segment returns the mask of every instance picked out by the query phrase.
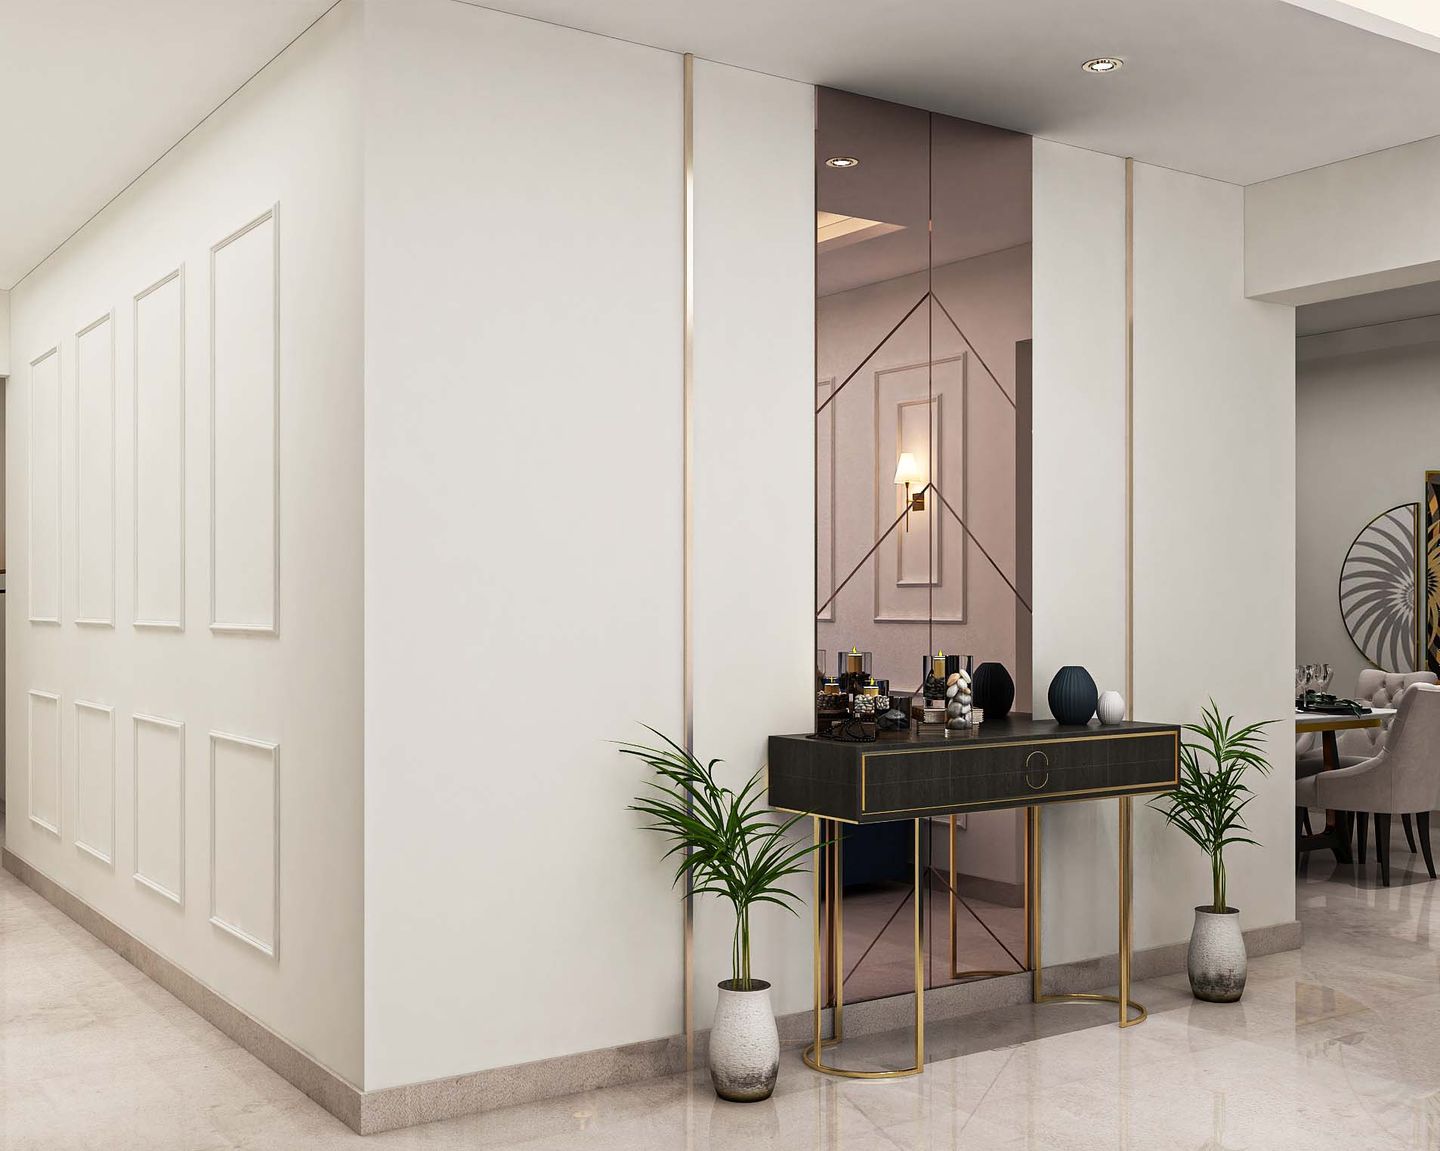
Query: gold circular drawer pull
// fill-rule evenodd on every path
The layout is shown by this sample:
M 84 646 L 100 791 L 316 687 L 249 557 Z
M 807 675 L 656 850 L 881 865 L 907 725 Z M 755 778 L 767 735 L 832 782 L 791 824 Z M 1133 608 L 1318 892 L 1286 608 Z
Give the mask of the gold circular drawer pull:
M 1035 750 L 1028 754 L 1025 765 L 1025 776 L 1027 785 L 1033 790 L 1043 790 L 1048 783 L 1049 776 L 1048 767 L 1048 757 L 1043 751 Z M 1033 782 L 1030 778 L 1032 774 L 1044 770 L 1044 778 L 1038 783 Z

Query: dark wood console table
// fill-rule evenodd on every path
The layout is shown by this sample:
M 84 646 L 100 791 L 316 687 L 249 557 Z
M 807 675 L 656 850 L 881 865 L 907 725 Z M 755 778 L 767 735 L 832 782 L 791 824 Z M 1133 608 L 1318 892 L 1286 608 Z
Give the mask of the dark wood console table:
M 817 1071 L 854 1078 L 892 1078 L 920 1073 L 924 1065 L 923 871 L 921 861 L 921 820 L 970 812 L 1027 808 L 1026 886 L 1028 958 L 1034 1002 L 1101 1002 L 1118 1004 L 1120 1027 L 1136 1025 L 1147 1017 L 1144 1007 L 1130 1000 L 1132 869 L 1132 796 L 1172 789 L 1178 782 L 1180 730 L 1176 725 L 1130 722 L 1112 726 L 1068 726 L 1014 714 L 963 733 L 912 733 L 904 740 L 851 743 L 800 735 L 772 736 L 769 741 L 769 803 L 775 808 L 811 816 L 816 845 L 829 845 L 816 853 L 813 918 L 815 954 L 814 1042 L 803 1057 Z M 834 977 L 843 954 L 839 883 L 844 826 L 899 820 L 914 821 L 915 1061 L 913 1067 L 883 1071 L 851 1071 L 824 1064 L 822 1049 L 843 1040 L 843 977 Z M 1116 798 L 1119 805 L 1119 986 L 1117 995 L 1044 993 L 1040 929 L 1041 810 L 1046 804 Z M 821 891 L 828 874 L 833 895 L 828 915 L 834 1006 L 832 1039 L 822 1039 L 823 1008 Z

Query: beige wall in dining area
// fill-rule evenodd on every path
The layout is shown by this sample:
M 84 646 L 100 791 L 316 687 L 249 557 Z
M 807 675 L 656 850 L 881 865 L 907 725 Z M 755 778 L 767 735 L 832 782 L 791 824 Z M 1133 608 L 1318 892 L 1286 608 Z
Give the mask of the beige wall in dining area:
M 1338 694 L 1353 693 L 1361 669 L 1373 666 L 1350 639 L 1339 610 L 1338 583 L 1344 558 L 1357 533 L 1388 507 L 1421 500 L 1425 470 L 1440 468 L 1436 430 L 1440 428 L 1440 323 L 1432 320 L 1427 342 L 1310 359 L 1306 348 L 1323 347 L 1324 336 L 1300 340 L 1296 387 L 1296 575 L 1296 663 L 1330 662 L 1336 673 L 1331 688 Z

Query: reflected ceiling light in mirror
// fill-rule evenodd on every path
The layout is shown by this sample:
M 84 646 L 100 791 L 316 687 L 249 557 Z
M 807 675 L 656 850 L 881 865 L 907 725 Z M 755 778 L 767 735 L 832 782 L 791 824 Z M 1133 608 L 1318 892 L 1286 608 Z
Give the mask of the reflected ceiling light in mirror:
M 823 251 L 834 250 L 902 230 L 902 226 L 875 220 L 821 211 L 817 213 L 817 246 Z
M 1117 71 L 1123 67 L 1124 61 L 1116 57 L 1098 57 L 1086 61 L 1081 65 L 1084 71 L 1096 74 L 1108 74 Z
M 906 503 L 906 517 L 905 530 L 909 531 L 909 514 L 910 510 L 921 511 L 925 510 L 923 485 L 925 481 L 914 454 L 910 452 L 902 452 L 898 458 L 894 481 L 897 486 L 903 485 L 905 489 Z M 922 485 L 922 490 L 913 496 L 911 494 L 911 485 Z
M 841 169 L 845 169 L 857 167 L 860 162 L 857 158 L 850 156 L 832 156 L 825 161 L 826 165 L 833 168 Z

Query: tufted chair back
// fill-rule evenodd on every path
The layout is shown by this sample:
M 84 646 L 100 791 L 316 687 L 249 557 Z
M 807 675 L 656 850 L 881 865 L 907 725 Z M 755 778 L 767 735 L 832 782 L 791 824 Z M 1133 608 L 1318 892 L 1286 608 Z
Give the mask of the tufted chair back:
M 1318 806 L 1349 810 L 1398 814 L 1433 811 L 1440 805 L 1440 772 L 1437 768 L 1436 749 L 1440 747 L 1440 686 L 1417 683 L 1402 693 L 1386 746 L 1373 758 L 1351 767 L 1321 773 L 1315 780 Z
M 1374 669 L 1365 669 L 1360 672 L 1355 699 L 1372 707 L 1381 708 L 1396 708 L 1402 692 L 1414 683 L 1436 685 L 1437 676 L 1429 672 L 1395 673 Z M 1341 756 L 1374 756 L 1386 745 L 1390 727 L 1379 727 L 1341 731 L 1336 739 Z

